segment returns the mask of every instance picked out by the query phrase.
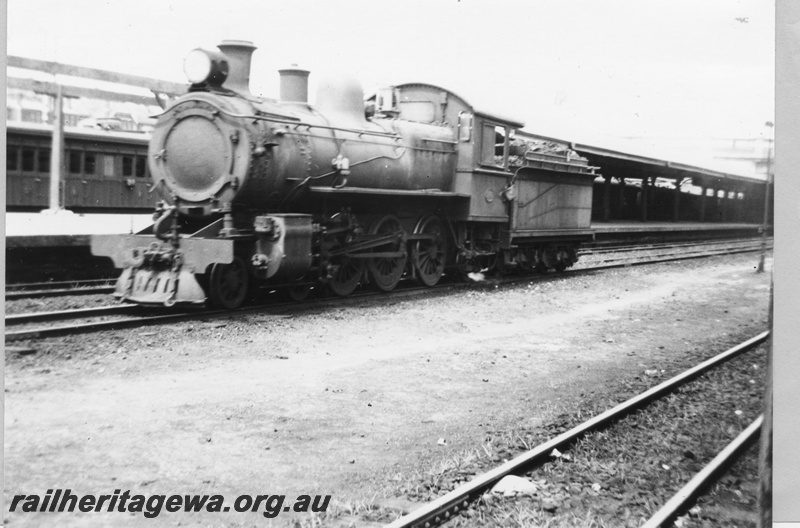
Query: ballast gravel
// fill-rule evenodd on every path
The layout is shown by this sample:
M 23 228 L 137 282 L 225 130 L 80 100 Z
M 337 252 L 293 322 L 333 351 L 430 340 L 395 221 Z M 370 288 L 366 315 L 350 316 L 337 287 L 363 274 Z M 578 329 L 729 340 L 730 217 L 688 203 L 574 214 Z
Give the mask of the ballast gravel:
M 336 303 L 283 316 L 253 315 L 19 343 L 34 353 L 6 354 L 5 497 L 65 487 L 79 493 L 111 494 L 117 489 L 146 494 L 222 494 L 231 501 L 241 494 L 332 495 L 327 514 L 285 512 L 267 522 L 261 512 L 162 512 L 157 521 L 170 526 L 331 525 L 371 525 L 370 512 L 396 512 L 431 496 L 423 484 L 428 476 L 444 475 L 452 464 L 466 464 L 487 439 L 547 427 L 587 402 L 616 396 L 621 383 L 671 365 L 767 329 L 771 260 L 766 274 L 756 274 L 758 256 L 748 254 L 576 275 L 568 273 L 512 286 L 476 285 L 454 293 Z M 8 526 L 153 526 L 143 515 L 111 512 L 44 514 L 5 512 Z M 554 497 L 555 512 L 565 506 Z

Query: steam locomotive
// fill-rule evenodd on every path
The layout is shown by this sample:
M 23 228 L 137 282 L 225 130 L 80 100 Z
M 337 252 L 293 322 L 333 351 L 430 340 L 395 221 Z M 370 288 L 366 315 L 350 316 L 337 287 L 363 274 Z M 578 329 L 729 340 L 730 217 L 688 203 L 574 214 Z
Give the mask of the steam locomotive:
M 321 79 L 314 106 L 308 103 L 308 71 L 293 67 L 281 71 L 280 101 L 256 97 L 248 89 L 253 44 L 245 41 L 224 41 L 216 50 L 194 49 L 183 64 L 191 85 L 189 91 L 159 116 L 148 149 L 148 168 L 160 197 L 151 227 L 139 234 L 97 236 L 92 239 L 93 254 L 110 257 L 121 271 L 114 294 L 123 300 L 144 304 L 206 303 L 231 310 L 239 306 L 254 287 L 270 285 L 300 299 L 320 283 L 339 296 L 349 295 L 361 284 L 369 284 L 389 292 L 406 276 L 433 287 L 446 272 L 564 270 L 576 262 L 578 244 L 591 237 L 590 220 L 595 169 L 573 152 L 521 139 L 516 132 L 523 124 L 476 109 L 453 92 L 428 84 L 412 83 L 381 89 L 367 100 L 359 83 L 345 75 Z

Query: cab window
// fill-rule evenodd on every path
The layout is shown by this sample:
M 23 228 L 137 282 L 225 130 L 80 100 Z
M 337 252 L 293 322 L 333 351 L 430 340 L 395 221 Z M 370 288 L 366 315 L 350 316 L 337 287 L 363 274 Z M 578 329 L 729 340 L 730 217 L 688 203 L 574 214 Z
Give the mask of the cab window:
M 491 165 L 501 167 L 505 167 L 506 157 L 506 148 L 507 140 L 506 127 L 488 124 L 484 124 L 482 131 L 481 163 L 485 165 Z
M 472 114 L 465 112 L 460 112 L 459 115 L 458 127 L 459 131 L 459 140 L 462 142 L 470 142 L 472 135 Z

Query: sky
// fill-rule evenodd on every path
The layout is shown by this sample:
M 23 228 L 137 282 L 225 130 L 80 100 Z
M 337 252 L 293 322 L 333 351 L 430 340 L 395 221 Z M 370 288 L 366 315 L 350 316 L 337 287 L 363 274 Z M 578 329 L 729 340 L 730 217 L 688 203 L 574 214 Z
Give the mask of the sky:
M 182 60 L 195 47 L 211 48 L 224 39 L 250 40 L 256 45 L 251 74 L 251 92 L 277 98 L 279 69 L 295 63 L 311 71 L 311 101 L 316 77 L 322 72 L 339 71 L 355 74 L 369 93 L 382 86 L 413 81 L 437 84 L 467 98 L 478 109 L 523 121 L 530 132 L 611 148 L 625 149 L 624 137 L 644 138 L 655 149 L 646 152 L 678 161 L 692 161 L 708 152 L 711 138 L 755 138 L 770 133 L 764 123 L 774 120 L 774 5 L 770 0 L 333 0 L 229 0 L 225 2 L 201 0 L 8 0 L 8 54 L 72 64 L 185 83 Z M 680 143 L 684 153 L 668 152 Z

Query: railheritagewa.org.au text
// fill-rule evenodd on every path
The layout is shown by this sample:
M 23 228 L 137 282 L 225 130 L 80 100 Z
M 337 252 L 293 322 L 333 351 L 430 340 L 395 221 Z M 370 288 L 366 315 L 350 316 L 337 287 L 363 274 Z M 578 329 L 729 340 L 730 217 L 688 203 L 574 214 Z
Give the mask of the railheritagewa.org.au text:
M 10 501 L 9 512 L 22 512 L 26 513 L 45 512 L 55 513 L 74 512 L 103 512 L 140 513 L 147 518 L 155 518 L 163 513 L 192 512 L 260 512 L 264 517 L 273 518 L 283 512 L 312 513 L 326 512 L 330 501 L 331 495 L 300 495 L 288 501 L 286 496 L 273 494 L 239 495 L 230 503 L 223 495 L 175 494 L 132 494 L 130 490 L 115 489 L 113 494 L 104 495 L 88 494 L 80 495 L 73 493 L 71 489 L 48 489 L 44 495 L 33 495 L 16 494 Z

